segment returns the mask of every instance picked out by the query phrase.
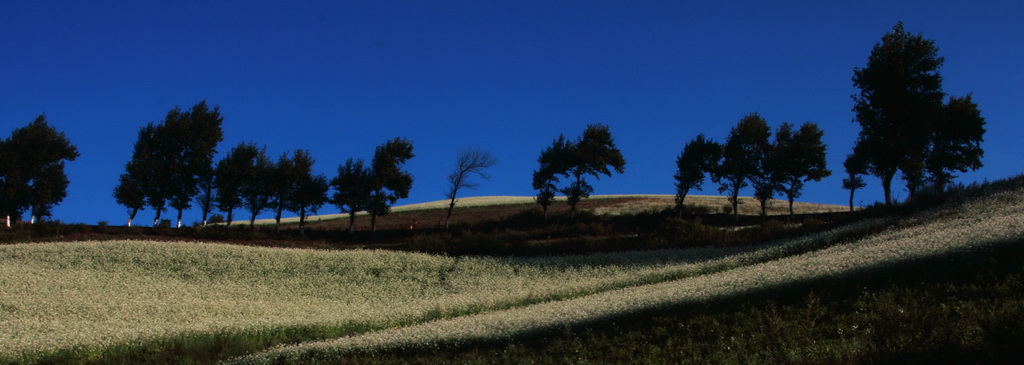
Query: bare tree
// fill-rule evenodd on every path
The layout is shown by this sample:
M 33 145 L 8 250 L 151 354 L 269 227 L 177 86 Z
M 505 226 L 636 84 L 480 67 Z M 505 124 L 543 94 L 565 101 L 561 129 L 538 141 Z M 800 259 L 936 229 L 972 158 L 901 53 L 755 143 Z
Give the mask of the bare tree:
M 445 229 L 449 229 L 449 221 L 454 207 L 457 201 L 456 197 L 459 189 L 475 189 L 480 185 L 471 181 L 470 178 L 474 174 L 484 179 L 490 178 L 482 172 L 483 170 L 492 166 L 496 163 L 496 159 L 488 152 L 477 148 L 466 148 L 459 151 L 457 155 L 456 168 L 448 177 L 449 183 L 445 192 L 445 197 L 450 200 L 445 223 Z

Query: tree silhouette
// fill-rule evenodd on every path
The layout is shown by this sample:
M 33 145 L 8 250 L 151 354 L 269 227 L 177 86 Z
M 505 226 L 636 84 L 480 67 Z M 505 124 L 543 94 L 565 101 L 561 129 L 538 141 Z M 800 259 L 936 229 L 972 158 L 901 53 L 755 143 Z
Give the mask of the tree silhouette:
M 533 176 L 532 186 L 538 193 L 535 199 L 542 208 L 545 220 L 549 219 L 548 208 L 554 201 L 555 195 L 557 191 L 558 175 L 562 174 L 566 169 L 564 156 L 568 155 L 572 144 L 565 139 L 564 135 L 560 135 L 551 145 L 543 150 L 538 158 L 539 169 L 534 171 Z
M 941 193 L 956 175 L 952 172 L 964 172 L 982 167 L 981 159 L 983 155 L 983 151 L 980 145 L 983 139 L 985 122 L 977 106 L 972 100 L 972 95 L 968 94 L 964 97 L 951 97 L 945 106 L 942 118 L 938 119 L 929 155 L 926 161 L 926 170 L 930 173 L 932 181 Z
M 823 132 L 815 123 L 804 123 L 794 134 L 792 125 L 784 122 L 776 131 L 774 150 L 771 164 L 777 173 L 781 191 L 786 194 L 791 218 L 795 215 L 793 207 L 794 200 L 800 196 L 805 182 L 818 181 L 831 175 L 831 171 L 826 168 L 826 147 L 822 141 Z
M 268 180 L 266 177 L 273 173 L 274 168 L 273 163 L 265 156 L 265 146 L 250 154 L 247 150 L 246 157 L 248 157 L 239 175 L 240 179 L 239 191 L 244 206 L 250 213 L 250 229 L 256 229 L 254 224 L 256 216 L 270 205 L 272 193 Z
M 62 132 L 58 131 L 47 122 L 45 113 L 24 127 L 15 129 L 10 137 L 0 142 L 0 161 L 3 165 L 0 169 L 0 208 L 6 217 L 6 226 L 10 227 L 11 216 L 18 220 L 23 212 L 29 210 L 34 221 L 50 215 L 53 206 L 59 204 L 66 195 L 68 180 L 64 170 L 65 162 L 75 160 L 79 155 L 77 149 Z
M 253 161 L 257 159 L 261 152 L 260 148 L 253 143 L 247 143 L 243 142 L 232 148 L 226 156 L 218 162 L 215 171 L 214 185 L 217 191 L 215 202 L 218 210 L 227 213 L 226 225 L 230 226 L 234 219 L 233 213 L 235 209 L 243 206 L 242 190 L 251 172 Z
M 444 224 L 446 230 L 449 228 L 449 223 L 456 201 L 456 197 L 459 190 L 464 189 L 476 189 L 479 185 L 469 180 L 473 174 L 485 179 L 490 178 L 482 172 L 483 170 L 492 166 L 496 163 L 495 159 L 490 153 L 479 148 L 460 150 L 457 154 L 455 170 L 447 176 L 448 184 L 445 191 L 445 197 L 450 200 Z
M 378 216 L 383 216 L 389 213 L 391 205 L 401 199 L 407 198 L 413 182 L 412 175 L 405 171 L 401 170 L 401 166 L 409 159 L 414 157 L 412 143 L 402 138 L 396 138 L 377 147 L 371 163 L 373 174 L 373 183 L 367 211 L 371 214 L 371 230 L 376 233 L 376 221 Z
M 766 151 L 769 149 L 769 139 L 771 132 L 765 120 L 758 113 L 751 113 L 741 119 L 737 125 L 731 131 L 723 147 L 723 161 L 712 175 L 713 182 L 720 184 L 719 192 L 728 192 L 736 221 L 738 221 L 738 201 L 739 191 L 748 185 L 750 180 L 761 173 Z
M 683 203 L 690 189 L 700 189 L 705 179 L 707 173 L 714 171 L 718 166 L 722 156 L 722 146 L 705 137 L 700 133 L 695 139 L 687 143 L 676 161 L 677 171 L 674 176 L 676 189 L 676 208 L 681 216 L 683 212 Z
M 370 205 L 370 200 L 373 193 L 374 177 L 372 168 L 364 165 L 364 160 L 354 160 L 350 157 L 346 162 L 338 167 L 338 175 L 329 182 L 336 192 L 330 201 L 343 213 L 348 213 L 350 222 L 349 232 L 354 233 L 356 216 L 356 212 L 368 210 Z
M 863 180 L 860 176 L 866 173 L 866 168 L 863 161 L 856 154 L 850 154 L 844 162 L 844 167 L 848 175 L 849 176 L 842 181 L 842 188 L 850 191 L 849 201 L 850 211 L 854 211 L 854 195 L 855 191 L 866 186 Z
M 315 213 L 327 200 L 326 194 L 329 187 L 326 177 L 322 174 L 314 174 L 312 167 L 316 160 L 307 151 L 299 149 L 294 152 L 292 158 L 292 180 L 291 188 L 287 196 L 286 210 L 299 214 L 300 221 L 299 225 L 300 231 L 304 230 L 305 221 L 308 214 Z
M 891 205 L 891 182 L 897 171 L 901 171 L 913 182 L 922 170 L 935 122 L 941 115 L 943 93 L 941 89 L 942 78 L 937 71 L 945 59 L 937 56 L 937 48 L 932 40 L 925 39 L 920 35 L 908 34 L 900 21 L 873 48 L 865 68 L 854 68 L 853 84 L 862 91 L 854 96 L 856 120 L 862 127 L 853 152 L 862 159 L 867 172 L 881 179 L 886 203 Z
M 587 198 L 593 191 L 593 187 L 585 180 L 588 175 L 598 178 L 602 175 L 611 176 L 612 170 L 621 174 L 624 170 L 625 162 L 620 151 L 616 147 L 608 127 L 601 124 L 591 124 L 586 127 L 582 136 L 573 142 L 567 141 L 563 135 L 556 139 L 552 146 L 543 151 L 539 160 L 541 167 L 534 173 L 534 187 L 542 192 L 538 196 L 538 202 L 545 202 L 549 203 L 551 198 L 546 194 L 545 183 L 554 184 L 554 175 L 561 175 L 570 179 L 569 185 L 559 190 L 565 195 L 570 206 L 570 216 L 574 218 L 577 205 L 581 200 Z

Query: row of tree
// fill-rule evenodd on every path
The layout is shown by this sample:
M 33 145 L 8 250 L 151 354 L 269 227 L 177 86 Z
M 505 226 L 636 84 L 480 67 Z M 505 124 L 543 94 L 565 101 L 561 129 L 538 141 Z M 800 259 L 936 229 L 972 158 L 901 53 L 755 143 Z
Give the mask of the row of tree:
M 12 218 L 16 221 L 26 212 L 30 213 L 32 222 L 51 215 L 53 207 L 64 199 L 69 182 L 64 170 L 65 162 L 74 161 L 79 155 L 77 149 L 63 133 L 50 126 L 45 115 L 40 115 L 27 126 L 15 129 L 9 138 L 0 140 L 0 215 L 5 216 L 5 227 L 11 228 Z
M 399 137 L 377 147 L 372 161 L 368 166 L 361 160 L 350 159 L 338 168 L 338 175 L 330 181 L 322 174 L 313 174 L 314 159 L 309 152 L 301 149 L 281 155 L 275 162 L 266 156 L 265 148 L 252 143 L 241 143 L 230 150 L 222 160 L 213 162 L 217 144 L 222 140 L 222 117 L 217 106 L 210 110 L 204 100 L 185 112 L 176 107 L 168 112 L 162 123 L 151 123 L 140 129 L 131 160 L 126 165 L 113 194 L 118 203 L 128 209 L 130 227 L 138 211 L 148 207 L 155 211 L 154 225 L 160 221 L 161 214 L 169 207 L 177 210 L 177 227 L 181 226 L 182 212 L 196 204 L 201 209 L 204 226 L 211 211 L 215 208 L 227 214 L 227 225 L 234 223 L 234 210 L 244 208 L 250 212 L 249 220 L 252 225 L 257 215 L 268 209 L 273 211 L 278 229 L 284 210 L 300 215 L 300 228 L 308 215 L 314 213 L 327 202 L 335 204 L 344 212 L 369 211 L 375 231 L 377 217 L 388 213 L 391 205 L 399 199 L 407 197 L 412 184 L 412 176 L 400 168 L 412 156 L 412 143 Z M 328 191 L 333 186 L 335 193 L 329 200 Z
M 854 69 L 853 84 L 861 90 L 854 98 L 855 121 L 862 127 L 853 150 L 843 164 L 848 176 L 843 181 L 843 188 L 850 191 L 850 207 L 852 211 L 855 191 L 865 186 L 862 175 L 873 175 L 881 179 L 886 205 L 892 204 L 891 182 L 899 171 L 912 198 L 923 188 L 942 193 L 957 174 L 980 168 L 985 121 L 969 93 L 963 97 L 950 97 L 945 104 L 938 70 L 944 61 L 933 41 L 906 32 L 900 21 L 873 48 L 866 67 Z M 739 192 L 750 185 L 761 204 L 761 214 L 765 216 L 768 201 L 778 194 L 786 195 L 792 217 L 794 199 L 799 197 L 805 182 L 819 181 L 832 173 L 826 168 L 823 132 L 815 123 L 804 123 L 797 131 L 790 123 L 784 123 L 775 131 L 775 141 L 770 143 L 771 131 L 764 119 L 755 112 L 742 118 L 722 145 L 700 135 L 686 145 L 677 160 L 675 179 L 677 206 L 681 214 L 684 200 L 690 189 L 700 189 L 708 173 L 719 186 L 719 192 L 727 192 L 737 218 Z M 570 141 L 561 136 L 542 152 L 538 160 L 540 168 L 533 173 L 533 186 L 538 192 L 536 199 L 547 215 L 547 209 L 557 192 L 564 193 L 574 215 L 578 200 L 588 197 L 593 189 L 585 180 L 586 176 L 610 175 L 610 166 L 620 173 L 625 163 L 613 143 L 607 126 L 591 124 L 578 140 Z M 559 177 L 569 178 L 568 184 L 558 188 Z
M 676 161 L 677 169 L 675 176 L 677 210 L 682 214 L 685 197 L 691 189 L 701 189 L 706 174 L 710 174 L 713 182 L 720 184 L 719 192 L 728 192 L 733 212 L 738 220 L 738 199 L 740 190 L 748 186 L 754 187 L 754 196 L 761 202 L 761 216 L 766 214 L 768 201 L 781 192 L 789 203 L 790 216 L 794 214 L 793 201 L 800 196 L 805 182 L 818 181 L 831 175 L 831 171 L 826 168 L 826 147 L 822 141 L 823 131 L 814 123 L 804 123 L 797 131 L 792 124 L 784 123 L 776 130 L 774 142 L 770 142 L 771 131 L 764 119 L 755 112 L 742 118 L 730 132 L 724 146 L 700 135 L 686 145 Z

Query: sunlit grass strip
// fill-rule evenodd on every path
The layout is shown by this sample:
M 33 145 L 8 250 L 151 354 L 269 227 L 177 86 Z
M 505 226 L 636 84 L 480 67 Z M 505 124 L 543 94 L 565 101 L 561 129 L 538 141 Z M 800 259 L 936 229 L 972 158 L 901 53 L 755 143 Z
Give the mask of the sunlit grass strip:
M 596 195 L 587 199 L 593 200 L 627 198 L 648 198 L 657 201 L 639 202 L 640 206 L 598 208 L 594 213 L 599 214 L 612 214 L 634 213 L 652 210 L 659 210 L 674 206 L 675 195 L 659 194 L 620 194 L 618 195 Z M 536 204 L 533 196 L 482 196 L 474 197 L 458 198 L 456 208 L 510 205 L 523 205 Z M 688 195 L 686 204 L 707 206 L 715 213 L 720 212 L 723 205 L 729 203 L 725 196 L 696 195 Z M 847 211 L 848 207 L 836 205 L 795 202 L 794 208 L 798 214 Z M 393 207 L 392 212 L 406 212 L 439 209 L 447 209 L 450 200 L 439 200 L 428 202 L 403 205 Z M 759 203 L 751 197 L 740 197 L 741 214 L 755 215 L 760 213 Z M 307 222 L 313 222 L 346 219 L 350 216 L 346 213 L 316 215 L 307 217 Z M 788 214 L 788 203 L 775 200 L 769 214 Z M 275 219 L 256 219 L 255 224 L 262 225 L 275 223 Z M 298 223 L 299 217 L 289 217 L 280 219 L 282 223 Z M 555 202 L 562 202 L 566 200 L 565 196 L 555 197 Z M 234 223 L 247 225 L 249 221 L 239 220 Z M 366 216 L 366 212 L 359 212 L 356 216 Z
M 997 195 L 965 205 L 954 212 L 940 212 L 938 219 L 933 214 L 920 220 L 921 224 L 889 231 L 851 243 L 702 276 L 605 292 L 585 297 L 463 317 L 440 320 L 424 324 L 325 341 L 279 348 L 240 359 L 245 363 L 290 363 L 329 362 L 347 353 L 355 352 L 432 347 L 487 340 L 495 340 L 652 309 L 725 297 L 767 287 L 780 287 L 821 278 L 844 275 L 937 255 L 978 248 L 1021 239 L 1024 235 L 1024 208 L 1020 190 Z

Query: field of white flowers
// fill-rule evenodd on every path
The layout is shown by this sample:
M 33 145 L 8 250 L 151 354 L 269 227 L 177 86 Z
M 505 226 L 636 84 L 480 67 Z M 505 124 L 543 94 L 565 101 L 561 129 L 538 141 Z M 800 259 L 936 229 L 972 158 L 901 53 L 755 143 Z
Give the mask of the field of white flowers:
M 1024 236 L 1024 193 L 1017 191 L 993 195 L 958 208 L 921 214 L 886 232 L 857 241 L 837 244 L 832 238 L 888 222 L 867 221 L 812 236 L 755 247 L 690 249 L 540 258 L 462 258 L 382 251 L 323 251 L 246 247 L 207 243 L 124 241 L 0 245 L 0 362 L 32 362 L 43 354 L 70 349 L 84 356 L 103 348 L 204 333 L 251 333 L 306 326 L 331 328 L 348 337 L 298 346 L 278 348 L 243 359 L 252 362 L 306 358 L 312 353 L 324 356 L 355 350 L 371 350 L 498 338 L 660 306 L 697 301 L 763 287 L 840 274 L 954 250 L 963 250 Z
M 430 347 L 463 342 L 500 339 L 540 330 L 554 328 L 661 307 L 701 301 L 738 294 L 759 288 L 780 287 L 819 278 L 850 274 L 942 254 L 979 249 L 1024 238 L 1024 191 L 1017 190 L 995 194 L 956 208 L 928 212 L 909 219 L 898 227 L 857 241 L 687 278 L 602 292 L 588 296 L 472 315 L 313 343 L 281 347 L 240 359 L 241 363 L 276 363 L 300 360 L 305 363 L 329 359 L 348 352 Z

